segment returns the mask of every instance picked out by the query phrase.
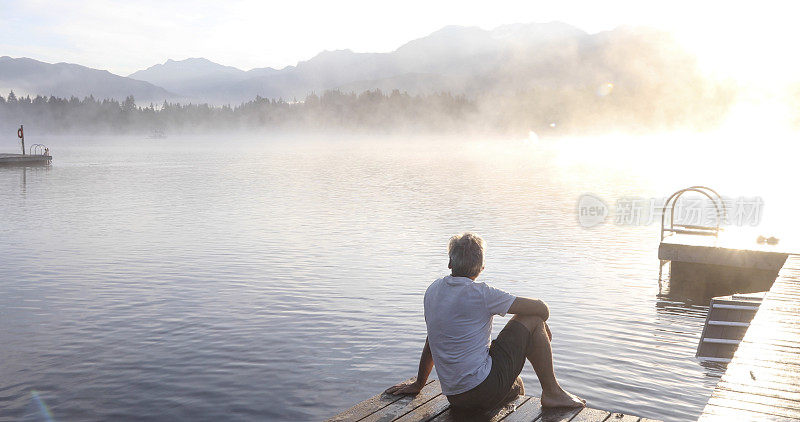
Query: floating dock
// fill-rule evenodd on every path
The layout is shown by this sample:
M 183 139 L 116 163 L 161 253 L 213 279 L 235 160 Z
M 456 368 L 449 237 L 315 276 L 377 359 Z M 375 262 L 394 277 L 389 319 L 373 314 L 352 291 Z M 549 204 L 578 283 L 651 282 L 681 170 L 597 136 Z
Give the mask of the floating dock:
M 32 155 L 30 154 L 18 154 L 0 153 L 0 166 L 36 166 L 49 165 L 53 157 L 49 155 L 37 154 Z
M 728 233 L 721 230 L 718 223 L 726 217 L 726 209 L 720 196 L 714 190 L 700 186 L 695 186 L 677 192 L 670 197 L 662 217 L 662 231 L 658 254 L 661 263 L 670 262 L 670 290 L 675 283 L 683 289 L 701 290 L 708 296 L 720 296 L 715 291 L 731 291 L 742 293 L 765 291 L 762 299 L 749 295 L 733 295 L 712 300 L 698 350 L 699 357 L 720 362 L 730 361 L 698 421 L 753 421 L 800 420 L 800 254 L 800 245 L 773 238 L 742 237 L 740 233 Z M 717 226 L 694 226 L 673 222 L 675 201 L 685 192 L 699 193 L 710 199 L 717 210 Z M 667 225 L 667 210 L 671 216 Z
M 755 236 L 744 237 L 736 233 L 722 232 L 717 236 L 699 236 L 687 234 L 675 234 L 665 237 L 660 243 L 658 253 L 660 259 L 684 263 L 694 263 L 756 269 L 770 271 L 774 278 L 784 262 L 787 256 L 800 250 L 800 245 L 790 244 L 783 240 L 778 244 L 757 243 Z
M 328 422 L 379 422 L 399 421 L 405 422 L 485 421 L 522 422 L 544 421 L 553 422 L 563 421 L 580 422 L 647 422 L 653 420 L 625 414 L 589 408 L 542 408 L 540 398 L 533 396 L 520 396 L 505 406 L 477 415 L 463 415 L 452 410 L 446 397 L 442 395 L 439 381 L 431 381 L 415 396 L 404 395 L 378 394 L 348 409 L 329 419 Z
M 718 383 L 699 420 L 705 421 L 756 420 L 800 420 L 800 257 L 792 254 L 786 261 L 773 285 L 767 293 L 720 381 Z
M 791 251 L 799 251 L 800 247 L 793 247 L 782 240 L 778 245 L 758 244 L 755 235 L 744 238 L 734 233 L 721 233 L 717 236 L 701 236 L 685 234 L 676 234 L 666 237 L 661 241 L 658 252 L 658 257 L 662 262 L 670 261 L 670 281 L 674 280 L 686 287 L 706 291 L 706 297 L 721 296 L 733 291 L 744 293 L 751 293 L 768 290 L 774 281 Z

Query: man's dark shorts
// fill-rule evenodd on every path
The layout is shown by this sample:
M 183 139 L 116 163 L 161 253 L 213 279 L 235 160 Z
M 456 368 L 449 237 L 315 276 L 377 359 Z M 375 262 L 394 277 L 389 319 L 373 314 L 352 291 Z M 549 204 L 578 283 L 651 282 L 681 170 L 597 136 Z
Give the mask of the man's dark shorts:
M 449 403 L 456 409 L 470 411 L 482 411 L 495 408 L 513 399 L 518 395 L 524 394 L 524 388 L 522 380 L 519 376 L 526 362 L 526 354 L 531 337 L 531 334 L 525 326 L 514 320 L 510 320 L 490 346 L 489 353 L 492 358 L 492 364 L 490 372 L 485 380 L 471 390 L 455 395 L 447 396 Z

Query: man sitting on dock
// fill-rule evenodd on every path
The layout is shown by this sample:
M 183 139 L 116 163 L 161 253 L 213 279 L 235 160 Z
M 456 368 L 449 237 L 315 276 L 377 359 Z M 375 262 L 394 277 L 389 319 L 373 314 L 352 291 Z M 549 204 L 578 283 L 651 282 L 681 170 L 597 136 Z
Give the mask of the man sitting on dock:
M 423 388 L 432 369 L 436 365 L 442 392 L 454 408 L 470 412 L 480 412 L 498 407 L 524 393 L 524 386 L 519 376 L 527 359 L 532 365 L 542 387 L 541 404 L 546 407 L 584 407 L 585 401 L 565 391 L 556 380 L 550 341 L 553 335 L 545 321 L 549 318 L 549 309 L 543 301 L 515 296 L 475 280 L 484 268 L 485 241 L 475 234 L 466 233 L 451 237 L 448 247 L 450 275 L 435 281 L 428 287 L 424 297 L 424 312 L 428 335 L 420 359 L 418 375 L 414 382 L 400 384 L 387 389 L 385 393 L 400 394 L 416 394 Z M 514 315 L 495 340 L 491 341 L 493 315 L 505 316 L 506 312 Z

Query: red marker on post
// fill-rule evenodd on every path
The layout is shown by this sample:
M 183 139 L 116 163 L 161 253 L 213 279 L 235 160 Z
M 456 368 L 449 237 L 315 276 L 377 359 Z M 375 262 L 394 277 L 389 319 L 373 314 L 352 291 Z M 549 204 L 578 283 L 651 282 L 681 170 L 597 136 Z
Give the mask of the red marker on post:
M 20 127 L 18 130 L 18 136 L 21 140 L 22 144 L 22 155 L 25 155 L 25 153 L 24 136 L 23 125 L 20 125 Z

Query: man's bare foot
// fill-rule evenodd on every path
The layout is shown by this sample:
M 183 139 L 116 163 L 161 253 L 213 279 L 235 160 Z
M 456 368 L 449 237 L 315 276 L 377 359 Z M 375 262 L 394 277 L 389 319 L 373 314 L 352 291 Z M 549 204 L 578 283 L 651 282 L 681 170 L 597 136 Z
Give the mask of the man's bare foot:
M 554 392 L 550 392 L 542 391 L 541 402 L 543 407 L 585 407 L 585 400 L 582 399 L 561 389 L 561 390 Z

